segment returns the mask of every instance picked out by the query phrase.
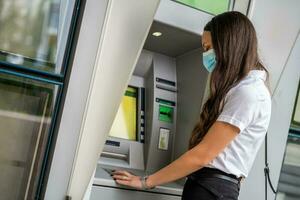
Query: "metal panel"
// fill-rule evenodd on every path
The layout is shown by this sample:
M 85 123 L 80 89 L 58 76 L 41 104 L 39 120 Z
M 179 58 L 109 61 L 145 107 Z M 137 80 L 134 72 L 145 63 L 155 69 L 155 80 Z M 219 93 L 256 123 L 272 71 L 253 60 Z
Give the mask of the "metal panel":
M 110 175 L 109 170 L 113 168 L 110 166 L 99 165 L 98 164 L 93 183 L 94 186 L 105 187 L 109 187 L 119 189 L 121 190 L 116 190 L 116 192 L 121 191 L 125 190 L 123 189 L 128 189 L 128 187 L 117 184 Z M 158 186 L 151 190 L 150 192 L 154 192 L 158 194 L 166 194 L 170 195 L 181 196 L 182 192 L 182 185 L 175 182 L 171 182 L 173 183 L 170 183 Z M 128 170 L 132 173 L 137 175 L 140 176 L 145 176 L 145 172 L 146 171 L 142 170 L 126 169 Z M 134 197 L 134 189 L 131 188 L 131 190 L 128 190 L 128 193 L 132 193 Z M 121 169 L 123 168 L 116 168 L 114 167 L 113 169 Z M 142 190 L 140 191 L 144 191 L 146 190 Z
M 198 49 L 187 53 L 181 56 L 176 59 L 177 69 L 178 94 L 177 95 L 178 106 L 176 135 L 175 140 L 175 146 L 174 159 L 178 158 L 178 157 L 188 150 L 188 142 L 191 135 L 193 129 L 199 118 L 201 110 L 202 102 L 205 92 L 207 81 L 208 73 L 202 65 L 202 49 Z
M 119 200 L 146 200 L 181 200 L 181 197 L 179 196 L 168 195 L 152 193 L 150 192 L 132 191 L 125 189 L 120 189 L 110 188 L 98 186 L 93 186 L 92 190 L 92 194 L 90 200 L 100 200 L 104 199 Z
M 103 36 L 99 46 L 92 80 L 88 97 L 87 106 L 85 111 L 84 118 L 81 128 L 80 140 L 78 146 L 71 178 L 68 190 L 68 195 L 75 199 L 82 199 L 92 176 L 99 156 L 123 95 L 135 66 L 148 32 L 158 5 L 159 1 L 121 0 L 110 0 L 108 9 Z
M 45 199 L 54 200 L 61 200 L 65 198 L 73 164 L 76 148 L 78 142 L 81 124 L 86 103 L 95 61 L 98 47 L 102 31 L 108 0 L 99 1 L 97 0 L 87 0 L 85 7 L 85 11 L 83 16 L 82 23 L 74 59 L 64 106 L 59 129 L 57 139 L 50 171 L 45 195 Z
M 201 30 L 199 30 L 198 34 L 194 34 L 190 32 L 180 29 L 161 23 L 154 21 L 149 32 L 147 39 L 144 46 L 144 49 L 158 53 L 159 53 L 172 57 L 176 57 L 181 55 L 189 51 L 200 48 L 202 44 L 201 43 L 200 37 L 199 35 Z M 153 36 L 152 34 L 157 31 L 161 32 L 163 36 L 157 37 Z
M 206 23 L 214 16 L 203 12 L 169 0 L 161 0 L 161 2 L 159 6 L 155 16 L 155 20 L 184 30 L 200 35 L 201 34 Z
M 148 101 L 146 109 L 146 118 L 148 126 L 146 126 L 145 153 L 145 160 L 146 168 L 147 172 L 153 172 L 158 170 L 170 163 L 172 158 L 172 154 L 174 146 L 174 140 L 176 133 L 176 116 L 177 104 L 176 65 L 175 58 L 170 57 L 157 53 L 153 53 L 153 68 L 149 75 L 146 87 L 146 95 L 148 95 L 147 101 Z M 159 108 L 161 103 L 156 101 L 159 99 L 161 99 L 173 102 L 176 104 L 172 106 L 173 112 L 173 116 L 172 114 L 173 121 L 170 123 L 159 120 Z M 159 141 L 161 128 L 169 130 L 168 148 L 164 149 L 159 148 L 160 140 Z M 169 88 L 174 90 L 172 91 L 161 89 L 165 87 L 156 87 L 160 85 L 157 81 L 157 78 L 166 80 L 171 81 L 175 83 L 174 87 Z

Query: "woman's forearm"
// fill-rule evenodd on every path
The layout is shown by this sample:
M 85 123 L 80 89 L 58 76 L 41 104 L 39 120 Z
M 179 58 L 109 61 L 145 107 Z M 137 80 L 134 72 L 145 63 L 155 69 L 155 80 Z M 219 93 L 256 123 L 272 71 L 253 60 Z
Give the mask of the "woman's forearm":
M 159 185 L 174 181 L 181 178 L 186 176 L 199 169 L 205 166 L 219 154 L 239 133 L 239 129 L 229 124 L 221 122 L 215 122 L 201 142 L 169 165 L 150 176 L 147 180 L 147 183 L 150 187 Z
M 205 163 L 204 159 L 199 158 L 199 154 L 197 155 L 192 149 L 184 154 L 179 158 L 167 166 L 163 168 L 155 173 L 149 176 L 147 180 L 147 186 L 152 187 L 174 181 L 184 177 L 201 168 L 202 168 Z
M 216 156 L 220 154 L 225 148 L 239 133 L 239 129 L 226 123 L 220 122 L 215 122 L 208 132 L 199 144 L 184 154 L 179 158 L 167 166 L 155 173 L 149 176 L 145 183 L 149 187 L 153 187 L 177 180 L 186 176 L 200 169 L 205 166 L 213 160 Z M 114 173 L 114 177 L 117 183 L 120 184 L 138 188 L 140 188 L 143 182 L 140 181 L 140 177 L 132 175 L 130 173 L 122 171 L 118 171 Z

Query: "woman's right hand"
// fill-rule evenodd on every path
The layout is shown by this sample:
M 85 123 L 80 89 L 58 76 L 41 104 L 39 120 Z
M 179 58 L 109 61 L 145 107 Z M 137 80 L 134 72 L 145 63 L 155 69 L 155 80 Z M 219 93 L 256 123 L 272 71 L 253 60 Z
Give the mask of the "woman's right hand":
M 116 182 L 117 183 L 121 185 L 127 186 L 138 189 L 142 189 L 141 177 L 140 176 L 136 176 L 126 171 L 122 171 L 124 170 L 120 171 L 116 171 L 112 172 L 112 176 Z

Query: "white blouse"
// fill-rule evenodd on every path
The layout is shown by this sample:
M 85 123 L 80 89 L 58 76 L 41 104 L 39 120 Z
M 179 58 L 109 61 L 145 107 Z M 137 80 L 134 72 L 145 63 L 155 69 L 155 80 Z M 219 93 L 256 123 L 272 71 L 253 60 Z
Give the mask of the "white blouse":
M 240 132 L 236 138 L 206 167 L 216 168 L 225 172 L 236 175 L 238 177 L 247 177 L 248 174 L 252 166 L 258 151 L 263 141 L 268 128 L 271 115 L 271 99 L 270 94 L 264 82 L 266 79 L 266 72 L 258 70 L 251 70 L 247 76 L 237 85 L 229 91 L 225 98 L 225 102 L 223 110 L 217 120 L 231 124 L 239 128 Z

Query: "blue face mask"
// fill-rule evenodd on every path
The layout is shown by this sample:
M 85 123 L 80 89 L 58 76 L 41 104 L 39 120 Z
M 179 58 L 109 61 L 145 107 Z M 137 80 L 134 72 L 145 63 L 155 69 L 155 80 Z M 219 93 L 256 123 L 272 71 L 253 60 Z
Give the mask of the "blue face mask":
M 211 49 L 203 53 L 203 62 L 204 66 L 207 70 L 207 71 L 211 73 L 214 69 L 216 66 L 216 55 L 213 49 Z

